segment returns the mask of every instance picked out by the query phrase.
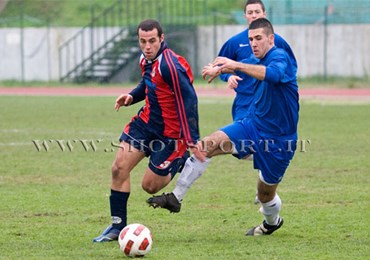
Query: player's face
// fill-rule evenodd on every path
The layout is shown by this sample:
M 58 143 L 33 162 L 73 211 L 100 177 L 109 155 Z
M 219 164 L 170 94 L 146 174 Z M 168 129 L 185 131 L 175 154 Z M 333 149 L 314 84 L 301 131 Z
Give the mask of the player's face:
M 159 50 L 164 39 L 164 35 L 162 34 L 159 38 L 158 34 L 158 30 L 156 28 L 150 31 L 146 31 L 139 29 L 138 34 L 140 48 L 147 59 L 151 60 L 155 58 Z
M 260 4 L 248 4 L 246 7 L 245 13 L 245 17 L 247 21 L 248 25 L 252 23 L 251 22 L 259 18 L 265 18 L 266 16 L 266 12 L 264 12 Z
M 267 35 L 265 32 L 264 28 L 259 28 L 257 29 L 249 30 L 249 38 L 251 47 L 253 52 L 255 56 L 256 57 L 260 59 L 264 57 L 265 57 L 266 53 L 273 47 L 274 43 L 274 36 L 273 34 Z

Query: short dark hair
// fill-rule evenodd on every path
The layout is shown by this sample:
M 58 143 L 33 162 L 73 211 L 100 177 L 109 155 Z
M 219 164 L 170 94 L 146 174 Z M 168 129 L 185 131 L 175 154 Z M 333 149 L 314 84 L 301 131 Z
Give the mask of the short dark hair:
M 274 30 L 272 25 L 271 23 L 268 19 L 264 18 L 260 18 L 253 21 L 252 22 L 249 26 L 249 30 L 257 29 L 262 28 L 263 28 L 266 34 L 267 35 L 274 34 Z
M 139 29 L 143 30 L 144 31 L 150 31 L 154 29 L 157 29 L 158 33 L 158 36 L 161 37 L 163 33 L 163 30 L 160 24 L 157 20 L 152 19 L 148 19 L 143 21 L 138 25 L 137 30 L 137 36 L 139 33 Z
M 246 9 L 248 5 L 253 4 L 260 4 L 260 5 L 264 13 L 265 11 L 265 7 L 262 1 L 260 0 L 248 0 L 245 4 L 244 9 L 244 13 L 246 13 Z

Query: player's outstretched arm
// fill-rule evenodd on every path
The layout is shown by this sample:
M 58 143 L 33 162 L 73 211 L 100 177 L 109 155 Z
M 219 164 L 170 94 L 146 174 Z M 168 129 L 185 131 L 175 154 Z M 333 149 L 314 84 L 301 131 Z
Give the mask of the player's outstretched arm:
M 217 57 L 213 62 L 213 66 L 219 66 L 224 74 L 225 72 L 226 71 L 239 71 L 255 78 L 259 80 L 264 80 L 266 75 L 266 67 L 262 65 L 248 64 L 249 63 L 238 62 L 222 57 Z

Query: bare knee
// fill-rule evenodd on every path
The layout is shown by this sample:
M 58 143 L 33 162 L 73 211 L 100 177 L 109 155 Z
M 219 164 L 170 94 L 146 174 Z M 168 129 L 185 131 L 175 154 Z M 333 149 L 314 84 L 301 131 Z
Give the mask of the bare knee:
M 171 180 L 171 175 L 169 174 L 165 176 L 161 176 L 156 174 L 149 169 L 147 169 L 146 174 L 144 174 L 142 181 L 142 189 L 148 193 L 150 194 L 154 194 L 158 192 L 166 186 L 168 185 L 168 184 Z
M 153 186 L 155 185 L 150 184 L 142 183 L 142 189 L 145 191 L 150 194 L 154 194 L 158 192 L 160 189 L 160 188 Z
M 159 176 L 155 178 L 144 178 L 147 177 L 147 173 L 143 178 L 142 183 L 142 189 L 148 193 L 150 194 L 154 194 L 161 190 L 163 188 L 168 184 L 169 180 L 167 181 L 165 177 L 159 177 Z
M 117 179 L 119 175 L 119 167 L 116 162 L 113 162 L 111 170 L 112 174 L 112 179 Z
M 125 164 L 114 161 L 112 165 L 112 182 L 115 183 L 123 183 L 128 177 L 130 173 L 128 168 L 125 165 Z

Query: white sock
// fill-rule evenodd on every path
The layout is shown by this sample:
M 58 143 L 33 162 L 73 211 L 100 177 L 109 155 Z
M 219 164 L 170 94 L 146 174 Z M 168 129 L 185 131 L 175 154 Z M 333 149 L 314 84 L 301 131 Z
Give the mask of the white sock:
M 273 200 L 270 201 L 266 203 L 261 203 L 261 208 L 260 210 L 261 212 L 264 216 L 266 223 L 270 225 L 277 225 L 280 217 L 279 218 L 279 213 L 281 209 L 282 203 L 280 198 L 277 193 Z
M 184 167 L 179 176 L 177 181 L 176 186 L 173 191 L 173 193 L 177 199 L 181 202 L 187 191 L 192 185 L 203 173 L 206 169 L 211 159 L 207 157 L 205 162 L 203 162 L 199 161 L 194 155 L 190 156 L 185 163 Z

